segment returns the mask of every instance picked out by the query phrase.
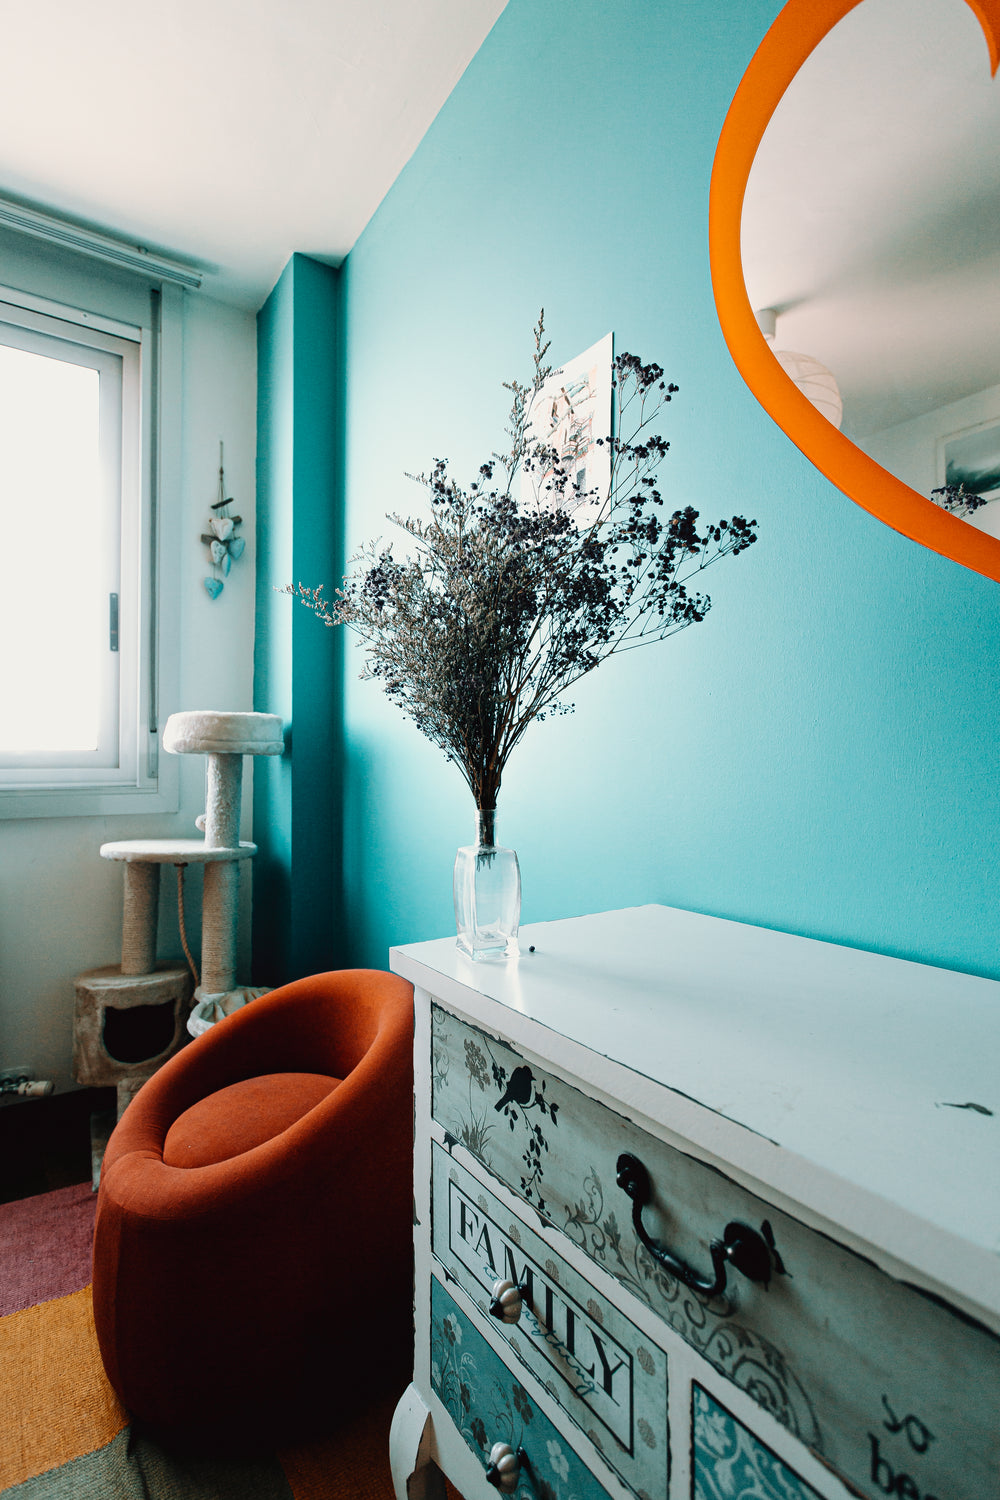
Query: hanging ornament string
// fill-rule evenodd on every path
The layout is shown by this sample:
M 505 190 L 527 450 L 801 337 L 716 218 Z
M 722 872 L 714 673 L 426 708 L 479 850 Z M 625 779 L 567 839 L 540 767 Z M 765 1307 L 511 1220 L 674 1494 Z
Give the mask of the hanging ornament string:
M 229 575 L 232 563 L 241 557 L 245 548 L 245 538 L 239 535 L 235 529 L 242 523 L 242 517 L 230 515 L 229 507 L 233 504 L 232 497 L 226 497 L 224 469 L 224 446 L 220 439 L 218 499 L 211 507 L 213 514 L 209 522 L 209 532 L 202 534 L 201 539 L 209 548 L 213 573 L 203 580 L 205 588 L 211 598 L 216 599 L 224 588 L 223 579 Z

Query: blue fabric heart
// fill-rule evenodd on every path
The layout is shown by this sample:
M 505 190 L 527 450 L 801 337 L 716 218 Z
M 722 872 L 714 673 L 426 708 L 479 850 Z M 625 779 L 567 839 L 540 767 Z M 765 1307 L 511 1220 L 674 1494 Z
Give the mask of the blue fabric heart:
M 228 547 L 230 556 L 235 560 L 240 558 L 245 548 L 245 538 L 237 536 L 229 538 Z
M 224 586 L 222 581 L 214 577 L 207 577 L 203 580 L 206 591 L 212 600 L 216 599 L 222 591 Z

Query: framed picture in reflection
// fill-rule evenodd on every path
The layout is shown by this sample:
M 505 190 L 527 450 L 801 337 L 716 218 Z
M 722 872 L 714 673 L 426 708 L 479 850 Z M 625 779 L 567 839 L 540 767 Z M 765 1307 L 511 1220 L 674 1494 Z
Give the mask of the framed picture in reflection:
M 592 347 L 556 370 L 536 393 L 531 404 L 527 432 L 528 450 L 546 450 L 546 460 L 536 461 L 522 470 L 521 504 L 524 509 L 557 504 L 570 512 L 578 528 L 588 526 L 595 520 L 608 493 L 610 478 L 610 452 L 606 442 L 611 430 L 613 335 L 609 333 Z M 557 470 L 568 475 L 567 484 L 552 484 Z
M 943 436 L 938 442 L 938 481 L 940 485 L 961 486 L 964 493 L 979 498 L 972 507 L 948 507 L 976 529 L 1000 539 L 1000 416 Z
M 1000 499 L 1000 419 L 995 419 L 944 437 L 941 441 L 941 483 L 951 486 L 961 484 L 968 492 L 976 494 L 989 501 Z

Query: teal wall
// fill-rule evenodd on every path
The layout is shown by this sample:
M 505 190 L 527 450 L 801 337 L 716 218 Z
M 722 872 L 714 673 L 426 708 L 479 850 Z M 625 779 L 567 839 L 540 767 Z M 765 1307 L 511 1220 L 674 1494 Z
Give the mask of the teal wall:
M 341 655 L 312 617 L 276 591 L 293 581 L 312 581 L 320 558 L 325 572 L 342 570 L 342 388 L 338 273 L 304 255 L 294 255 L 258 316 L 257 586 L 254 664 L 254 707 L 283 716 L 287 750 L 281 758 L 259 758 L 254 765 L 254 828 L 259 850 L 254 869 L 253 970 L 255 983 L 274 984 L 337 966 L 341 949 L 338 926 L 341 909 Z
M 617 347 L 659 362 L 681 389 L 669 411 L 666 496 L 714 518 L 737 511 L 759 519 L 759 544 L 706 575 L 714 606 L 707 620 L 669 641 L 608 662 L 575 689 L 576 714 L 533 727 L 510 763 L 501 795 L 499 833 L 521 856 L 524 922 L 654 901 L 998 976 L 996 932 L 1000 604 L 997 586 L 900 538 L 830 487 L 763 413 L 733 367 L 714 313 L 707 249 L 708 178 L 725 111 L 753 51 L 779 8 L 778 0 L 619 0 L 512 0 L 343 268 L 346 353 L 345 549 L 392 531 L 384 513 L 419 508 L 423 494 L 404 477 L 445 455 L 464 479 L 502 442 L 508 403 L 501 381 L 530 374 L 531 325 L 543 305 L 555 360 L 570 358 L 613 329 Z M 450 886 L 454 847 L 472 834 L 472 802 L 458 773 L 358 674 L 363 657 L 345 641 L 343 959 L 385 965 L 387 946 L 453 931 Z M 301 609 L 324 650 L 337 644 Z

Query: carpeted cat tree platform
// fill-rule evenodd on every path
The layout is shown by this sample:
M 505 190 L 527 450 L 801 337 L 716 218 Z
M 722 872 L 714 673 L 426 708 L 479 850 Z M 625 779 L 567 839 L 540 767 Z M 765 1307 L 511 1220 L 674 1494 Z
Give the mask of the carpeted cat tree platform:
M 116 1087 L 118 1119 L 137 1090 L 188 1038 L 265 991 L 236 983 L 239 865 L 256 854 L 256 845 L 239 839 L 243 760 L 246 755 L 280 755 L 284 749 L 281 718 L 268 714 L 192 710 L 169 716 L 163 734 L 163 749 L 169 753 L 206 755 L 206 813 L 197 820 L 202 839 L 142 839 L 104 843 L 100 850 L 101 857 L 124 863 L 124 904 L 121 963 L 90 971 L 75 978 L 73 1073 L 79 1084 Z M 156 962 L 160 866 L 173 865 L 178 873 L 179 911 L 187 964 Z M 201 976 L 198 980 L 185 935 L 182 873 L 190 865 L 203 865 Z

